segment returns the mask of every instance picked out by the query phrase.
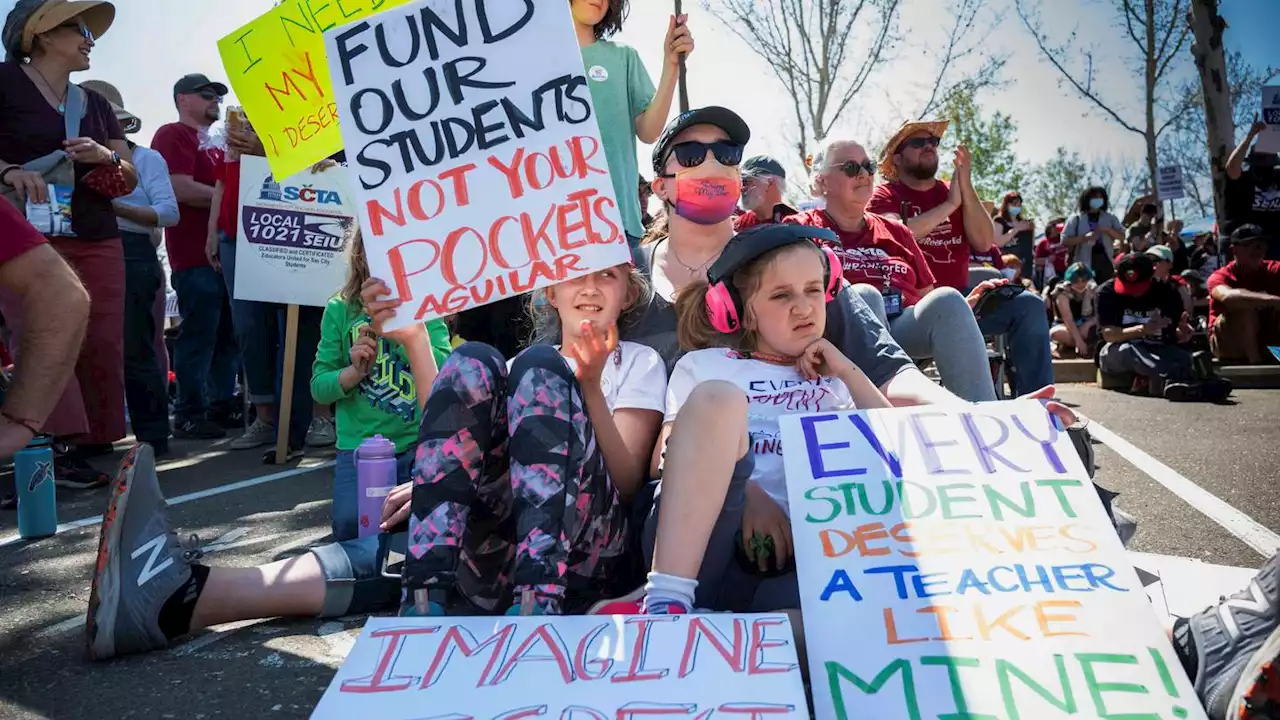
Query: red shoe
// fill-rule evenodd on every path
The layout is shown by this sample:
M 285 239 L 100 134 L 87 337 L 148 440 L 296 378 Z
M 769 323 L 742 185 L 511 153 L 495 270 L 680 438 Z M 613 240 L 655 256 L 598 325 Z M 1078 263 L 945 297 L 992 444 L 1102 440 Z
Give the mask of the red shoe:
M 591 615 L 643 615 L 643 600 L 646 595 L 643 584 L 622 597 L 602 600 L 598 602 L 589 609 L 586 614 Z

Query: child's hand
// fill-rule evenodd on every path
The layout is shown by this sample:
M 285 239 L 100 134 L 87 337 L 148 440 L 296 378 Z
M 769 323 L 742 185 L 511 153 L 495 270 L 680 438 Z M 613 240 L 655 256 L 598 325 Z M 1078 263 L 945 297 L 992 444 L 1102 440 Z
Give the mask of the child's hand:
M 351 364 L 360 379 L 367 377 L 377 357 L 377 340 L 363 328 L 359 338 L 353 345 L 349 355 Z
M 391 294 L 388 287 L 382 280 L 375 278 L 369 278 L 363 283 L 360 295 L 362 304 L 365 312 L 371 319 L 374 332 L 380 336 L 384 336 L 383 327 L 384 323 L 392 319 L 403 301 L 399 300 L 388 300 L 382 299 Z
M 589 321 L 583 320 L 580 327 L 581 342 L 574 342 L 568 351 L 576 362 L 576 375 L 582 388 L 598 388 L 605 364 L 616 348 L 618 343 L 616 326 L 612 326 L 605 337 L 600 337 Z
M 838 349 L 826 339 L 819 339 L 807 347 L 797 362 L 797 369 L 801 375 L 810 380 L 816 380 L 822 377 L 839 377 L 855 369 L 854 364 Z
M 681 55 L 687 56 L 691 55 L 694 49 L 694 42 L 687 25 L 688 14 L 683 14 L 678 17 L 674 15 L 670 17 L 668 31 L 666 35 L 664 49 L 664 57 L 668 65 L 673 68 L 677 66 Z
M 778 503 L 754 483 L 749 483 L 747 492 L 742 524 L 742 544 L 747 556 L 755 561 L 761 572 L 767 572 L 772 569 L 780 569 L 786 566 L 791 554 L 792 540 L 790 520 Z M 755 547 L 772 545 L 772 552 L 757 552 Z M 772 559 L 773 568 L 769 568 Z
M 398 344 L 403 347 L 408 348 L 417 343 L 424 343 L 429 344 L 430 341 L 425 324 L 421 322 L 412 322 L 408 325 L 393 331 L 384 331 L 381 336 Z

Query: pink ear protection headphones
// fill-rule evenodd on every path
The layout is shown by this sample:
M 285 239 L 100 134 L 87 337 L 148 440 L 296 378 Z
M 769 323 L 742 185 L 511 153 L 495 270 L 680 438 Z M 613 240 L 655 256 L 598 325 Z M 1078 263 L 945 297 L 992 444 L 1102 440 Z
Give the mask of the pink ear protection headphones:
M 786 224 L 773 224 L 753 227 L 735 236 L 707 273 L 709 286 L 704 297 L 709 320 L 716 330 L 727 335 L 740 331 L 743 314 L 743 300 L 731 280 L 736 272 L 770 251 L 792 244 L 822 240 L 835 244 L 839 243 L 838 237 L 831 231 L 823 228 Z M 834 299 L 844 284 L 841 261 L 827 245 L 819 244 L 824 263 L 824 281 L 827 302 Z

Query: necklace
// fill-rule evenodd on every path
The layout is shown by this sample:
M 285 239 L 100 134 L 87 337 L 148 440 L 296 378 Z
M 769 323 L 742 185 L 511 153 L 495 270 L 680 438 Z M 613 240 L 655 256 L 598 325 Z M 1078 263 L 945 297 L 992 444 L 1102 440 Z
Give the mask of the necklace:
M 61 114 L 65 114 L 66 110 L 65 100 L 67 92 L 65 91 L 60 95 L 55 91 L 51 84 L 40 69 L 32 63 L 28 64 L 41 80 L 49 91 L 52 96 L 57 100 L 58 104 L 55 109 Z
M 799 358 L 797 357 L 765 353 L 757 351 L 742 354 L 748 358 L 768 363 L 786 366 L 794 365 Z
M 697 266 L 692 266 L 684 262 L 680 257 L 676 251 L 673 243 L 667 242 L 670 252 L 677 262 L 685 268 L 691 273 L 696 274 L 704 270 L 713 262 L 721 256 L 722 250 L 707 258 L 704 262 Z

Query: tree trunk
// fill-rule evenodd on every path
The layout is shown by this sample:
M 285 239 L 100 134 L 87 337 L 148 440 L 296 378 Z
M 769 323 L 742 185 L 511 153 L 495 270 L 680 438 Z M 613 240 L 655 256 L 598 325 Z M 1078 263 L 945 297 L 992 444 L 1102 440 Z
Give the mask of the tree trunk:
M 1226 23 L 1218 12 L 1218 0 L 1191 0 L 1188 19 L 1193 33 L 1192 53 L 1200 76 L 1204 105 L 1207 143 L 1210 160 L 1210 169 L 1213 188 L 1213 203 L 1217 219 L 1224 217 L 1225 166 L 1234 144 L 1235 131 L 1225 55 L 1222 40 Z
M 1156 44 L 1156 12 L 1154 0 L 1146 0 L 1145 5 L 1146 14 L 1145 33 L 1146 46 L 1145 69 L 1145 130 L 1144 134 L 1149 180 L 1149 192 L 1156 194 L 1159 203 L 1158 186 L 1157 130 L 1155 116 L 1155 107 L 1157 87 L 1157 64 L 1160 60 Z

